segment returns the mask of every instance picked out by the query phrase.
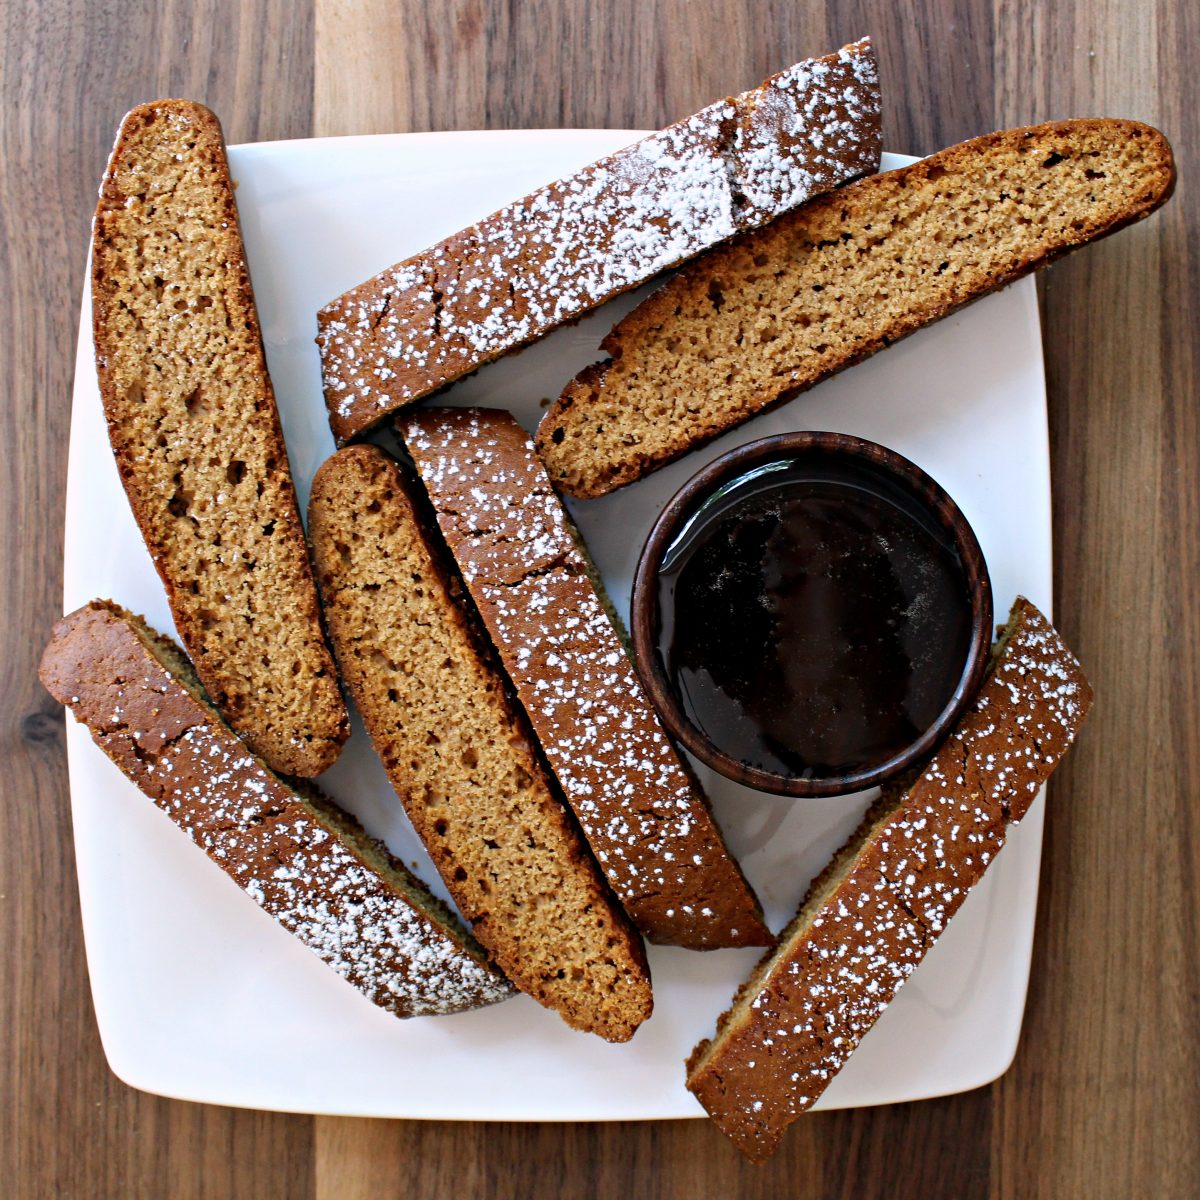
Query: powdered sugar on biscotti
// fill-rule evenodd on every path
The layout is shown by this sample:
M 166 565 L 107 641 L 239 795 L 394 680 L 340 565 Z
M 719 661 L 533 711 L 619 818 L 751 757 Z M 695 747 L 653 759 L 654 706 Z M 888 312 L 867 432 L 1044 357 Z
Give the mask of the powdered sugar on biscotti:
M 330 423 L 339 442 L 354 436 L 396 408 L 419 398 L 742 230 L 750 229 L 856 175 L 877 169 L 880 154 L 878 81 L 874 57 L 866 40 L 825 58 L 805 61 L 770 79 L 761 87 L 713 105 L 505 208 L 343 295 L 319 313 L 319 343 Z
M 801 62 L 770 78 L 760 89 L 743 95 L 735 104 L 754 98 L 736 132 L 732 157 L 735 167 L 731 175 L 734 217 L 737 231 L 753 229 L 845 180 L 845 164 L 856 157 L 865 131 L 878 128 L 880 116 L 877 70 L 873 57 L 862 52 L 869 38 L 829 57 Z
M 755 897 L 728 852 L 705 799 L 660 724 L 601 599 L 561 506 L 525 432 L 506 411 L 469 409 L 423 409 L 404 422 L 405 440 L 431 497 L 438 521 L 552 767 L 609 882 L 642 932 L 653 941 L 699 948 L 768 944 L 771 939 Z
M 302 798 L 268 769 L 146 645 L 153 636 L 137 619 L 98 601 L 61 620 L 42 662 L 42 680 L 89 728 L 95 741 L 138 787 L 258 905 L 373 1002 L 398 1016 L 453 1013 L 508 998 L 514 990 L 434 899 L 349 818 L 315 793 Z
M 915 784 L 896 802 L 881 802 L 817 884 L 797 919 L 782 935 L 779 948 L 759 967 L 720 1022 L 714 1041 L 698 1046 L 689 1064 L 688 1085 L 728 1136 L 753 1160 L 769 1157 L 787 1125 L 818 1098 L 910 975 L 1003 846 L 1009 826 L 1022 819 L 1038 790 L 1070 746 L 1090 706 L 1091 691 L 1077 661 L 1039 611 L 1022 598 L 1016 604 L 993 671 L 970 710 Z

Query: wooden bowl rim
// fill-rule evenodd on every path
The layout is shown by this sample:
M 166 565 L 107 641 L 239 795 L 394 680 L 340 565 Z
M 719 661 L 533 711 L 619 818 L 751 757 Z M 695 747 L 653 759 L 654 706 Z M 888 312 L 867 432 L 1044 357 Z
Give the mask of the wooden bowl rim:
M 856 436 L 824 431 L 799 431 L 756 439 L 719 456 L 687 480 L 666 505 L 650 530 L 636 566 L 631 603 L 630 624 L 636 665 L 643 683 L 668 731 L 694 755 L 723 776 L 760 791 L 796 797 L 843 795 L 878 786 L 928 758 L 946 737 L 981 684 L 990 658 L 993 635 L 993 604 L 988 568 L 974 531 L 952 497 L 928 473 L 895 450 Z M 922 736 L 888 760 L 864 771 L 812 778 L 782 775 L 750 766 L 724 753 L 688 719 L 667 677 L 654 634 L 658 592 L 658 571 L 665 551 L 690 513 L 720 486 L 758 464 L 803 455 L 842 458 L 859 465 L 865 464 L 903 486 L 953 538 L 965 568 L 972 613 L 971 639 L 961 678 L 941 714 Z

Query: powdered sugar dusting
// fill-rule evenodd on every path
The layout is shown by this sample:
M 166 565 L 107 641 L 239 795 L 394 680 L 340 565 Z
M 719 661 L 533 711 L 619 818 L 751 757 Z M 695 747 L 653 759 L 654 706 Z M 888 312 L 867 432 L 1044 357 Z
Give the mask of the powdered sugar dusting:
M 50 646 L 74 677 L 62 699 L 70 702 L 99 745 L 157 805 L 266 912 L 375 1003 L 399 1016 L 452 1013 L 490 1003 L 514 994 L 511 985 L 491 967 L 427 895 L 420 905 L 387 881 L 340 833 L 341 819 L 299 799 L 284 782 L 272 773 L 151 654 L 126 622 L 107 608 L 91 607 L 64 620 L 70 631 Z M 410 875 L 406 886 L 422 893 L 422 885 Z
M 591 579 L 559 501 L 525 433 L 509 414 L 496 411 L 426 408 L 405 422 L 404 436 L 435 506 L 438 520 L 551 764 L 609 881 L 643 932 L 656 941 L 696 946 L 762 944 L 768 939 L 755 899 L 726 850 L 708 807 L 658 720 Z
M 866 39 L 826 58 L 802 62 L 739 97 L 719 102 L 556 183 L 548 185 L 345 294 L 318 314 L 325 396 L 335 434 L 341 441 L 360 432 L 390 410 L 423 396 L 737 232 L 753 228 L 854 176 L 877 169 L 879 158 L 879 90 L 874 58 Z
M 898 803 L 879 814 L 871 835 L 835 873 L 835 885 L 821 909 L 801 916 L 733 1011 L 709 1052 L 694 1056 L 688 1084 L 728 1135 L 753 1159 L 767 1156 L 790 1121 L 817 1099 L 912 972 L 1003 846 L 1008 826 L 1019 821 L 1074 739 L 1090 705 L 1091 691 L 1076 660 L 1040 612 L 1021 598 L 991 676 L 956 731 Z

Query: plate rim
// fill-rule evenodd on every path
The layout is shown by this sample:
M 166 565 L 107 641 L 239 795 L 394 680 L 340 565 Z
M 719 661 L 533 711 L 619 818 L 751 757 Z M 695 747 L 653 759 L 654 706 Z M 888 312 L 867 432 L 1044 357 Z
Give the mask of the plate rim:
M 163 1088 L 161 1081 L 139 1078 L 140 1072 L 118 1052 L 97 1006 L 97 1023 L 109 1068 L 127 1085 L 168 1098 L 270 1111 L 369 1117 L 392 1116 L 406 1119 L 545 1122 L 689 1119 L 707 1115 L 693 1099 L 694 1111 L 665 1113 L 599 1113 L 594 1115 L 524 1112 L 501 1115 L 482 1115 L 459 1112 L 384 1112 L 368 1107 L 356 1111 L 342 1107 L 316 1108 L 309 1104 L 293 1107 L 272 1103 L 268 1107 L 249 1098 L 190 1094 L 191 1088 Z M 483 138 L 499 142 L 553 137 L 569 143 L 581 135 L 628 136 L 631 143 L 647 131 L 588 127 L 569 129 L 460 130 L 439 132 L 377 134 L 280 140 L 229 145 L 232 163 L 245 154 L 293 152 L 302 147 L 316 151 L 333 146 L 346 152 L 385 142 L 437 144 Z M 1029 932 L 1021 1002 L 1013 1032 L 992 1058 L 993 1065 L 986 1066 L 976 1081 L 947 1088 L 918 1091 L 884 1103 L 899 1103 L 950 1095 L 983 1086 L 1002 1076 L 1010 1066 L 1018 1048 L 1027 996 L 1038 888 L 1029 896 Z M 77 815 L 76 805 L 86 803 L 79 795 L 75 781 L 82 776 L 87 753 L 101 755 L 82 726 L 68 722 L 67 752 L 73 824 Z M 1031 288 L 1037 363 L 1042 379 L 1040 409 L 1048 434 L 1038 447 L 1046 461 L 1042 477 L 1046 482 L 1045 511 L 1049 519 L 1052 513 L 1050 490 L 1048 418 L 1044 380 L 1044 356 L 1035 287 L 1030 277 L 1011 286 Z M 72 429 L 81 367 L 86 371 L 92 362 L 89 315 L 89 271 L 84 280 L 75 380 L 72 385 Z M 77 471 L 74 445 L 68 458 L 66 499 L 64 505 L 64 605 L 73 602 L 68 596 L 72 482 Z M 1038 863 L 1042 858 L 1041 833 L 1044 803 L 1041 795 L 1025 824 L 1036 825 Z M 84 910 L 85 946 L 90 983 L 95 976 L 93 939 L 87 935 L 87 914 Z M 75 858 L 80 887 L 81 909 L 87 909 L 79 843 L 75 843 Z M 1053 565 L 1053 529 L 1049 521 L 1046 530 L 1049 558 Z M 889 153 L 888 160 L 916 161 L 912 156 Z M 863 1104 L 840 1104 L 833 1107 L 859 1107 Z M 885 170 L 904 163 L 893 161 Z M 816 1111 L 831 1111 L 818 1104 Z

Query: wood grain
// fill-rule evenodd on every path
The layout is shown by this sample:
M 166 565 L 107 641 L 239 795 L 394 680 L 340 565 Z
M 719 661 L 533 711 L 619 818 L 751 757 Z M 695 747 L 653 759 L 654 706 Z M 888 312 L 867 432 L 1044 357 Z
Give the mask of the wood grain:
M 0 1052 L 0 1189 L 24 1197 L 278 1196 L 347 1200 L 401 1191 L 415 1197 L 849 1197 L 1059 1198 L 1190 1197 L 1200 1176 L 1197 928 L 1200 776 L 1200 418 L 1200 212 L 1186 173 L 1171 204 L 1152 220 L 1052 267 L 1041 280 L 1053 457 L 1058 621 L 1087 664 L 1099 697 L 1088 731 L 1052 788 L 1033 977 L 1023 1040 L 1013 1070 L 994 1086 L 932 1102 L 806 1117 L 767 1168 L 748 1168 L 703 1121 L 566 1126 L 355 1121 L 236 1112 L 134 1093 L 109 1073 L 96 1035 L 80 938 L 60 716 L 36 683 L 34 661 L 61 600 L 62 507 L 73 349 L 91 206 L 114 129 L 127 107 L 158 94 L 186 94 L 216 107 L 231 141 L 420 129 L 660 125 L 795 60 L 870 31 L 880 48 L 888 147 L 920 154 L 992 127 L 1089 112 L 1141 118 L 1164 127 L 1186 172 L 1200 153 L 1200 103 L 1192 58 L 1200 39 L 1200 11 L 1192 0 L 1095 0 L 1050 6 L 1027 0 L 743 4 L 735 0 L 530 0 L 526 4 L 405 0 L 255 0 L 251 3 L 49 0 L 37 6 L 0 1 L 2 126 L 0 277 L 9 303 L 0 348 L 11 382 L 3 421 L 3 586 L 10 625 L 0 665 L 4 805 L 0 809 Z
M 1180 947 L 1196 945 L 1197 754 L 1196 649 L 1200 644 L 1200 607 L 1195 603 L 1196 489 L 1181 473 L 1198 469 L 1195 339 L 1197 313 L 1196 209 L 1187 178 L 1159 217 L 1057 265 L 1042 277 L 1042 310 L 1055 482 L 1056 594 L 1063 630 L 1086 663 L 1099 698 L 1087 736 L 1067 766 L 1050 809 L 1030 1004 L 1016 1069 L 997 1086 L 996 1144 L 1009 1148 L 1020 1138 L 1040 1170 L 1033 1176 L 1010 1155 L 997 1156 L 1008 1193 L 1048 1199 L 1064 1195 L 1183 1195 L 1194 1188 L 1200 1159 L 1196 1131 L 1196 964 Z M 1165 79 L 1180 81 L 1179 45 L 1168 26 L 1130 18 L 1127 6 L 1094 3 L 1032 44 L 998 55 L 998 117 L 1012 122 L 1085 110 L 1141 118 L 1163 127 L 1185 164 L 1189 131 L 1195 146 L 1195 109 Z M 1031 2 L 1013 20 L 1037 27 Z
M 17 1197 L 202 1197 L 252 1195 L 255 1169 L 269 1170 L 281 1194 L 302 1198 L 313 1193 L 310 1120 L 169 1102 L 134 1091 L 115 1080 L 104 1061 L 91 1008 L 80 928 L 62 739 L 63 717 L 37 682 L 35 664 L 51 624 L 61 611 L 62 517 L 74 345 L 91 215 L 101 173 L 120 117 L 134 102 L 178 92 L 204 100 L 224 115 L 229 139 L 305 136 L 311 116 L 311 23 L 302 6 L 243 5 L 232 22 L 224 4 L 154 3 L 119 5 L 55 3 L 3 7 L 3 151 L 1 281 L 8 304 L 0 348 L 10 389 L 2 408 L 4 596 L 9 629 L 0 666 L 0 748 L 5 764 L 0 812 L 0 947 L 0 1036 L 4 1065 L 0 1087 L 0 1192 Z M 260 89 L 260 69 L 275 73 L 271 89 Z

